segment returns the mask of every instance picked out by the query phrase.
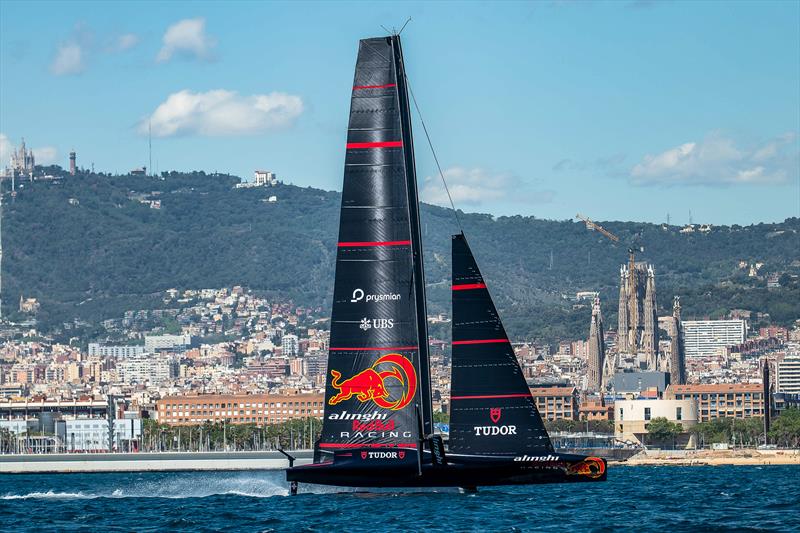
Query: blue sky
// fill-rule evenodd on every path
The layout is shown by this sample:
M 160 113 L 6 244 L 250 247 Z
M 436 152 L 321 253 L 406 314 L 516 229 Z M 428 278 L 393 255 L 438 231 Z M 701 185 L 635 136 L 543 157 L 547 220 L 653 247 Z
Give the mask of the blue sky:
M 349 101 L 358 38 L 382 35 L 381 25 L 400 27 L 409 15 L 413 19 L 402 35 L 409 76 L 458 207 L 465 210 L 564 219 L 580 212 L 598 220 L 664 221 L 669 212 L 673 224 L 687 223 L 690 209 L 695 221 L 719 224 L 777 221 L 800 213 L 800 2 L 733 2 L 343 3 L 0 2 L 0 155 L 6 163 L 9 149 L 23 136 L 41 161 L 66 165 L 69 149 L 77 150 L 79 165 L 120 173 L 147 163 L 147 122 L 152 124 L 155 169 L 225 171 L 250 179 L 255 168 L 271 169 L 289 183 L 340 190 Z M 419 124 L 415 125 L 417 161 L 423 199 L 442 203 L 443 192 Z

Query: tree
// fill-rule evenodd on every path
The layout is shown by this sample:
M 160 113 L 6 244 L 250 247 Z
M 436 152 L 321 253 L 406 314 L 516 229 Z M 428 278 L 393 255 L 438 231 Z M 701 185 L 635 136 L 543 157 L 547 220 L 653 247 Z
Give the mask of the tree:
M 647 424 L 648 436 L 648 440 L 651 444 L 656 443 L 670 442 L 674 448 L 674 441 L 684 430 L 681 424 L 672 422 L 664 417 L 655 417 Z
M 769 433 L 770 438 L 779 446 L 796 448 L 800 446 L 800 409 L 794 408 L 786 410 L 772 422 L 772 426 Z

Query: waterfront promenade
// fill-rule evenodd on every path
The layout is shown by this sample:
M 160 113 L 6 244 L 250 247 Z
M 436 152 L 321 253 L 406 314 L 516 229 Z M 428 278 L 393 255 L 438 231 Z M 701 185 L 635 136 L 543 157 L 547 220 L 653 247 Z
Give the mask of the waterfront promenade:
M 0 474 L 23 473 L 63 473 L 173 471 L 273 470 L 280 470 L 289 467 L 287 458 L 278 451 L 245 451 L 241 452 L 186 452 L 136 453 L 24 454 L 0 455 Z M 311 463 L 314 453 L 310 450 L 298 450 L 290 453 L 297 458 L 296 465 Z
M 698 466 L 707 465 L 711 466 L 730 465 L 796 465 L 800 466 L 800 450 L 794 449 L 761 450 L 744 448 L 745 449 L 717 450 L 644 450 L 625 461 L 620 463 L 629 466 Z

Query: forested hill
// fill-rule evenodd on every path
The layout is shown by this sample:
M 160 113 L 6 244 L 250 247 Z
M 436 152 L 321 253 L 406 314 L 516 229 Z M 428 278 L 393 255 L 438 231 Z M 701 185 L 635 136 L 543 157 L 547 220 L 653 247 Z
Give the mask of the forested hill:
M 170 173 L 161 178 L 88 174 L 18 184 L 17 196 L 11 197 L 8 181 L 3 183 L 3 314 L 15 311 L 20 294 L 40 299 L 39 323 L 48 327 L 77 317 L 89 321 L 120 316 L 125 310 L 160 304 L 157 293 L 170 288 L 205 288 L 242 285 L 303 304 L 329 308 L 332 289 L 340 193 L 288 185 L 235 189 L 239 177 L 199 172 L 188 174 Z M 659 307 L 670 307 L 673 294 L 681 295 L 686 316 L 720 316 L 733 307 L 769 312 L 774 320 L 786 324 L 800 317 L 800 290 L 795 275 L 800 257 L 800 219 L 792 218 L 782 223 L 712 228 L 710 232 L 679 233 L 679 227 L 627 222 L 601 222 L 605 227 L 622 238 L 618 246 L 579 222 L 543 220 L 530 217 L 497 217 L 473 213 L 461 215 L 466 234 L 513 336 L 553 338 L 580 334 L 588 328 L 588 307 L 576 309 L 560 296 L 583 290 L 600 290 L 607 323 L 615 324 L 620 264 L 627 260 L 627 246 L 638 232 L 645 251 L 640 258 L 655 264 Z M 453 213 L 443 208 L 423 204 L 424 249 L 431 313 L 449 310 L 450 235 L 456 230 Z M 783 272 L 782 288 L 767 290 L 766 281 L 747 277 L 747 270 L 739 269 L 739 261 L 764 263 L 760 273 Z M 63 175 L 56 166 L 44 171 Z M 151 208 L 150 201 L 160 201 L 160 209 Z

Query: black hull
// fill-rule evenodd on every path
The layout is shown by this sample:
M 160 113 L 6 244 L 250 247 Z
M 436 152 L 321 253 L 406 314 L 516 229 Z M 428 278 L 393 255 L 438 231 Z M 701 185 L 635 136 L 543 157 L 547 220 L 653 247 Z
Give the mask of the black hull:
M 505 457 L 501 458 L 473 456 L 458 457 L 448 456 L 446 465 L 435 465 L 430 462 L 422 463 L 421 476 L 415 460 L 413 465 L 407 462 L 395 465 L 385 463 L 366 465 L 362 462 L 347 462 L 343 464 L 327 463 L 294 467 L 287 470 L 287 481 L 347 487 L 405 488 L 420 487 L 470 487 L 489 486 L 606 481 L 607 465 L 605 459 L 571 455 L 556 455 L 554 460 L 547 460 L 543 457 Z

